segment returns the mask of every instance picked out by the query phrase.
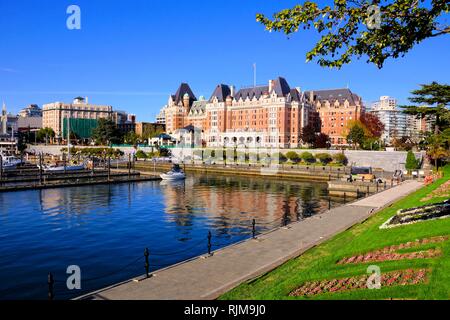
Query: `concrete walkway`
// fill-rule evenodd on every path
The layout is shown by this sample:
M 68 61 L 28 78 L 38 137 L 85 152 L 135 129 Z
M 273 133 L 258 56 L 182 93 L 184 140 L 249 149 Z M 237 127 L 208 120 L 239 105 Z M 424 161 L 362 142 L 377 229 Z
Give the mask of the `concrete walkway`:
M 139 299 L 164 300 L 168 299 L 181 300 L 191 300 L 214 299 L 243 282 L 261 275 L 275 268 L 290 259 L 298 256 L 310 248 L 325 241 L 333 236 L 370 217 L 373 213 L 418 189 L 423 185 L 418 182 L 414 181 L 408 181 L 394 188 L 369 197 L 292 224 L 287 228 L 280 228 L 259 236 L 257 240 L 251 239 L 214 252 L 213 256 L 209 257 L 204 256 L 154 272 L 151 278 L 138 281 L 132 280 L 89 294 L 78 299 L 115 300 L 125 299 L 130 300 Z

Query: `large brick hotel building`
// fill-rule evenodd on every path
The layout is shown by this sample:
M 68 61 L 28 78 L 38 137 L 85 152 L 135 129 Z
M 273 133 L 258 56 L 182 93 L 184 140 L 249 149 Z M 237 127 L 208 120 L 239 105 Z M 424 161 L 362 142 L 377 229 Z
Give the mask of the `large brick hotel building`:
M 281 148 L 299 147 L 301 143 L 301 136 L 302 128 L 309 124 L 315 126 L 319 131 L 329 135 L 333 145 L 346 145 L 345 132 L 348 121 L 359 118 L 364 109 L 361 98 L 347 89 L 307 91 L 303 92 L 300 88 L 291 88 L 284 78 L 279 77 L 274 80 L 269 80 L 268 85 L 243 88 L 236 92 L 233 86 L 221 84 L 217 85 L 208 101 L 201 96 L 198 100 L 187 83 L 181 84 L 176 93 L 170 96 L 168 103 L 163 110 L 167 133 L 174 134 L 185 127 L 196 128 L 208 146 L 234 146 L 240 144 L 255 146 Z

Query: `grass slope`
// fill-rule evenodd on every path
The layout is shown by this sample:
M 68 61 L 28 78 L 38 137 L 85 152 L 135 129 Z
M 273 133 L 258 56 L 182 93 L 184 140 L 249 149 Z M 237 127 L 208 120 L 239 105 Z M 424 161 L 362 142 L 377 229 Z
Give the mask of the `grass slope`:
M 364 263 L 353 265 L 337 265 L 336 262 L 340 259 L 382 248 L 388 246 L 440 235 L 450 235 L 450 218 L 423 222 L 411 225 L 388 229 L 380 230 L 379 226 L 396 213 L 398 209 L 414 207 L 443 200 L 445 197 L 434 198 L 426 202 L 420 201 L 427 195 L 449 179 L 450 175 L 450 166 L 444 167 L 444 177 L 432 184 L 423 188 L 374 215 L 369 219 L 336 236 L 328 241 L 308 251 L 299 257 L 291 260 L 269 273 L 251 282 L 242 284 L 224 295 L 219 299 L 252 299 L 261 300 L 286 299 L 450 299 L 450 239 L 442 243 L 424 245 L 413 250 L 436 248 L 441 248 L 443 255 L 430 259 L 417 259 L 411 260 Z M 431 274 L 428 283 L 418 285 L 385 287 L 378 290 L 363 289 L 337 293 L 327 293 L 311 297 L 288 297 L 289 293 L 303 283 L 307 281 L 341 278 L 366 274 L 368 265 L 379 265 L 382 273 L 390 271 L 412 268 L 431 268 Z

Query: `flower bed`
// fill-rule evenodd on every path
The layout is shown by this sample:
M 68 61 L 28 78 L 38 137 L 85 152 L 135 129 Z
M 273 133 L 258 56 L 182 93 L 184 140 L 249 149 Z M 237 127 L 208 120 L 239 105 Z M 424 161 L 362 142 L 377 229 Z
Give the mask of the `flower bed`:
M 445 197 L 450 198 L 450 180 L 449 180 L 436 189 L 430 193 L 425 197 L 422 199 L 420 200 L 423 202 L 428 201 L 434 198 L 440 198 Z
M 440 249 L 431 249 L 423 251 L 404 253 L 397 253 L 398 250 L 412 248 L 427 244 L 438 243 L 448 240 L 448 236 L 439 236 L 437 237 L 422 239 L 397 245 L 390 246 L 374 251 L 363 254 L 353 256 L 344 258 L 337 262 L 337 264 L 353 264 L 371 262 L 375 262 L 392 261 L 406 259 L 421 259 L 432 258 L 441 255 L 442 253 Z
M 450 217 L 450 199 L 443 202 L 427 205 L 414 208 L 399 210 L 396 215 L 395 215 L 388 220 L 382 225 L 381 224 L 380 229 L 384 229 L 389 228 L 405 225 L 411 224 L 424 221 Z
M 356 276 L 348 278 L 338 279 L 307 282 L 291 292 L 288 296 L 312 296 L 329 292 L 340 292 L 361 289 L 367 289 L 367 282 L 371 274 L 366 274 L 368 275 Z M 409 269 L 405 270 L 402 270 L 385 273 L 380 276 L 381 287 L 412 285 L 424 283 L 427 281 L 429 270 L 425 269 L 413 270 L 415 269 Z

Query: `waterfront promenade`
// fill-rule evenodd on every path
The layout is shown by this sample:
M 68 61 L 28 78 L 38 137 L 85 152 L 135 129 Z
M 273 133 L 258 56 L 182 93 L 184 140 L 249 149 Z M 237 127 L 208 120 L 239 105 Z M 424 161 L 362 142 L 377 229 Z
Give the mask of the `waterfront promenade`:
M 368 218 L 374 213 L 420 188 L 422 184 L 416 181 L 407 181 L 396 187 L 328 211 L 299 222 L 291 224 L 286 228 L 279 228 L 261 235 L 256 239 L 250 239 L 214 252 L 212 256 L 204 255 L 154 272 L 152 277 L 146 279 L 142 277 L 130 280 L 92 293 L 78 298 L 79 299 L 106 300 L 136 300 L 151 299 L 158 300 L 177 299 L 181 300 L 198 299 L 214 299 L 241 283 L 255 278 L 262 275 L 289 260 L 300 255 L 310 248 L 321 243 L 335 235 Z

